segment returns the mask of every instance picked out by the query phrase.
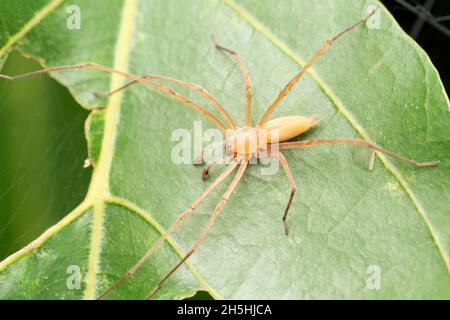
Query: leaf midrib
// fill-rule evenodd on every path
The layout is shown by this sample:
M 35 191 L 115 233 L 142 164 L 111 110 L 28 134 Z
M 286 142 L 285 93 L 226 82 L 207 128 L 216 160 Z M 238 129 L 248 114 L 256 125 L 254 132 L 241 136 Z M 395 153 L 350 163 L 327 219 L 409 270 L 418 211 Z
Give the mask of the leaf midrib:
M 104 212 L 106 201 L 113 201 L 129 209 L 144 218 L 163 235 L 165 230 L 152 218 L 150 214 L 141 209 L 122 198 L 111 196 L 109 188 L 109 181 L 110 173 L 117 133 L 117 129 L 120 117 L 123 93 L 119 92 L 109 98 L 105 114 L 105 126 L 98 164 L 94 170 L 87 197 L 87 199 L 92 199 L 94 206 L 93 228 L 91 241 L 87 275 L 85 279 L 86 283 L 86 287 L 84 294 L 84 299 L 92 299 L 96 298 L 97 281 L 99 270 L 103 222 Z M 134 18 L 137 11 L 137 6 L 138 0 L 126 0 L 123 5 L 119 30 L 119 34 L 114 53 L 114 69 L 125 71 L 128 69 L 129 55 L 134 32 Z M 222 298 L 207 282 L 191 264 L 188 264 L 189 269 L 203 289 L 207 290 L 212 296 L 218 299 Z M 121 75 L 112 74 L 110 88 L 112 90 L 122 85 L 125 79 Z M 184 254 L 170 237 L 166 237 L 166 240 L 177 254 L 182 258 Z
M 247 10 L 237 4 L 235 0 L 224 0 L 225 3 L 242 19 L 269 41 L 289 58 L 301 67 L 306 64 L 305 60 L 302 58 L 292 49 L 278 37 L 266 26 Z M 425 210 L 416 196 L 396 166 L 383 155 L 378 152 L 375 153 L 385 167 L 398 181 L 411 201 L 420 216 L 423 220 L 442 258 L 442 260 L 449 274 L 450 274 L 450 266 L 447 262 L 447 257 L 445 250 L 440 242 L 432 224 L 431 223 Z M 328 85 L 318 74 L 313 67 L 310 67 L 307 72 L 318 85 L 336 108 L 350 124 L 357 134 L 367 141 L 373 143 L 373 141 L 368 134 L 339 99 L 332 89 Z M 387 10 L 383 7 L 385 11 Z
M 110 194 L 109 185 L 109 180 L 117 133 L 117 126 L 119 121 L 123 92 L 119 92 L 109 97 L 105 112 L 104 130 L 98 164 L 94 169 L 86 198 L 93 200 L 94 206 L 91 241 L 88 262 L 88 266 L 87 273 L 85 278 L 86 286 L 84 293 L 84 299 L 94 299 L 96 295 L 97 283 L 97 276 L 100 266 L 100 259 L 102 232 L 104 217 L 105 205 L 103 198 Z M 113 69 L 120 70 L 126 72 L 128 68 L 130 48 L 134 27 L 134 19 L 137 8 L 137 0 L 126 0 L 123 5 L 119 25 L 119 29 L 113 56 L 114 56 Z M 110 90 L 121 86 L 124 82 L 124 78 L 117 74 L 111 74 Z
M 88 202 L 86 198 L 72 211 L 68 214 L 60 221 L 46 230 L 41 235 L 26 246 L 9 256 L 7 258 L 0 262 L 0 272 L 4 270 L 15 262 L 36 250 L 42 246 L 60 231 L 81 217 L 94 207 L 94 202 Z M 111 204 L 120 206 L 126 209 L 131 213 L 136 215 L 144 220 L 161 235 L 165 234 L 166 230 L 157 222 L 153 215 L 144 209 L 126 199 L 111 195 L 100 200 L 107 205 Z M 185 264 L 195 278 L 204 290 L 210 293 L 213 298 L 223 300 L 224 298 L 211 286 L 190 261 L 186 261 Z M 169 234 L 166 238 L 167 243 L 175 253 L 181 258 L 183 258 L 185 254 L 181 248 L 173 238 Z

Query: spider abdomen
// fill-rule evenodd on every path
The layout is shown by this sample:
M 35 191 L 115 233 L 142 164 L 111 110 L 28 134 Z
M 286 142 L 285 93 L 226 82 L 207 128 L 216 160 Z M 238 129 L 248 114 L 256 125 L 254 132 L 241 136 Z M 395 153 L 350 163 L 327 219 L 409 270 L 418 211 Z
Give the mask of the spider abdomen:
M 308 130 L 316 125 L 318 121 L 315 117 L 311 116 L 306 117 L 304 116 L 285 116 L 287 117 L 282 117 L 271 120 L 264 124 L 263 128 L 267 130 L 268 134 L 267 139 L 268 143 L 284 142 L 293 138 Z

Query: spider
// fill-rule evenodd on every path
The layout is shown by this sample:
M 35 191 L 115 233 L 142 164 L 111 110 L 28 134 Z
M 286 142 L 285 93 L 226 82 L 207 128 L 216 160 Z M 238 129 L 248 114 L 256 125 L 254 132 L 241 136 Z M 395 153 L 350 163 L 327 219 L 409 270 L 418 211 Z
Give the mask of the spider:
M 256 126 L 251 126 L 251 102 L 252 92 L 249 76 L 244 62 L 238 53 L 224 47 L 213 41 L 216 48 L 232 56 L 239 65 L 245 85 L 246 103 L 245 126 L 239 128 L 230 115 L 218 101 L 206 90 L 199 85 L 159 75 L 146 75 L 142 77 L 93 63 L 88 63 L 53 67 L 14 76 L 0 74 L 0 78 L 15 80 L 33 75 L 68 69 L 96 69 L 120 75 L 132 81 L 108 93 L 96 93 L 102 96 L 109 96 L 136 83 L 142 83 L 166 93 L 193 108 L 200 113 L 226 133 L 226 139 L 221 142 L 225 145 L 228 157 L 232 159 L 230 164 L 190 206 L 176 220 L 133 267 L 123 276 L 97 298 L 102 298 L 134 274 L 137 270 L 158 248 L 170 233 L 195 210 L 197 206 L 237 168 L 237 172 L 221 198 L 214 211 L 196 241 L 184 257 L 162 278 L 148 295 L 147 299 L 151 298 L 162 285 L 198 248 L 205 238 L 211 226 L 221 211 L 242 177 L 251 159 L 260 159 L 264 151 L 266 156 L 276 158 L 281 163 L 290 185 L 290 196 L 282 217 L 282 221 L 286 235 L 288 234 L 287 216 L 296 190 L 296 184 L 282 151 L 288 149 L 295 149 L 308 147 L 321 144 L 347 144 L 360 146 L 368 148 L 372 151 L 369 162 L 369 170 L 373 167 L 375 152 L 379 152 L 418 167 L 427 167 L 436 166 L 440 161 L 417 162 L 385 149 L 364 140 L 356 139 L 319 139 L 303 140 L 292 142 L 288 141 L 317 125 L 317 120 L 311 116 L 290 116 L 278 118 L 268 121 L 271 115 L 283 99 L 299 81 L 310 67 L 326 52 L 337 39 L 361 25 L 376 12 L 372 11 L 361 19 L 325 42 L 315 54 L 285 86 L 274 101 L 266 110 Z M 170 88 L 153 81 L 158 80 L 181 86 L 196 91 L 211 102 L 225 119 L 229 127 L 216 116 L 188 98 Z M 202 172 L 204 179 L 208 176 L 209 169 L 218 161 L 207 163 Z M 202 160 L 209 144 L 199 156 Z

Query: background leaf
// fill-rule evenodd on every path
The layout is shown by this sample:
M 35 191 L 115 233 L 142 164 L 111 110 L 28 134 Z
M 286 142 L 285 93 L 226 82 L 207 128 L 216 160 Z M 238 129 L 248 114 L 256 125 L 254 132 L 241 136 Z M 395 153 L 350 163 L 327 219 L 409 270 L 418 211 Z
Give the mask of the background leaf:
M 423 51 L 403 33 L 387 11 L 382 8 L 381 29 L 359 28 L 334 45 L 293 91 L 273 116 L 318 114 L 322 120 L 318 127 L 302 137 L 365 138 L 411 158 L 422 160 L 441 159 L 440 167 L 418 170 L 384 157 L 378 158 L 374 172 L 367 172 L 364 156 L 356 147 L 328 146 L 285 152 L 300 189 L 289 214 L 290 234 L 287 238 L 282 230 L 281 215 L 289 194 L 286 178 L 281 172 L 272 176 L 260 176 L 260 166 L 251 166 L 199 251 L 157 294 L 157 298 L 178 298 L 190 296 L 201 288 L 216 298 L 448 298 L 450 294 L 449 268 L 447 264 L 450 220 L 448 205 L 450 199 L 449 120 L 448 100 L 436 71 Z M 51 75 L 65 85 L 80 104 L 87 109 L 107 108 L 92 115 L 86 130 L 95 167 L 86 199 L 73 211 L 34 242 L 0 264 L 0 296 L 4 298 L 94 298 L 125 273 L 159 235 L 211 183 L 200 180 L 200 168 L 189 165 L 175 165 L 171 160 L 171 133 L 179 127 L 193 131 L 193 121 L 202 119 L 198 114 L 163 94 L 136 86 L 108 100 L 99 99 L 92 93 L 118 87 L 123 79 L 100 72 L 82 70 L 56 73 Z M 224 45 L 239 51 L 247 63 L 254 90 L 254 119 L 259 117 L 281 88 L 324 41 L 361 17 L 373 1 L 282 1 L 228 1 L 76 1 L 82 12 L 81 30 L 66 29 L 66 4 L 52 1 L 39 7 L 57 5 L 12 45 L 31 55 L 44 66 L 94 62 L 139 74 L 163 74 L 201 84 L 214 94 L 241 124 L 244 117 L 244 90 L 238 67 L 231 58 L 215 50 L 209 40 L 212 33 Z M 135 276 L 112 293 L 108 298 L 142 298 L 192 244 L 224 191 L 222 185 Z M 83 278 L 80 290 L 69 290 L 66 284 L 69 265 L 79 266 Z M 378 291 L 367 288 L 369 266 L 381 268 L 381 286 Z M 2 1 L 0 13 L 17 10 L 17 1 Z M 2 34 L 18 33 L 24 23 Z M 203 130 L 213 126 L 203 121 Z
M 88 113 L 77 104 L 66 89 L 48 76 L 29 78 L 19 82 L 11 82 L 1 81 L 0 87 L 0 261 L 37 237 L 50 226 L 56 223 L 77 206 L 84 198 L 92 171 L 88 168 L 81 170 L 83 162 L 87 157 L 86 142 L 83 131 L 84 122 Z M 20 72 L 40 68 L 38 64 L 13 52 L 4 67 L 3 72 L 9 73 Z

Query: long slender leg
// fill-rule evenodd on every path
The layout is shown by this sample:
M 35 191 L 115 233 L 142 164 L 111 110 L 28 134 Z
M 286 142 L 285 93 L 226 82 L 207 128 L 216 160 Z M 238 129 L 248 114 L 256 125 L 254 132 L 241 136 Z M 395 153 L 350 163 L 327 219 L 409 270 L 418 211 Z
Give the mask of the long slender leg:
M 222 197 L 215 210 L 202 231 L 199 237 L 189 251 L 180 261 L 175 267 L 170 270 L 154 288 L 147 297 L 147 299 L 151 299 L 151 298 L 161 286 L 181 265 L 193 254 L 200 245 L 206 236 L 211 226 L 226 203 L 244 173 L 248 163 L 248 160 L 244 160 L 241 164 L 235 176 Z
M 291 90 L 295 85 L 303 76 L 310 67 L 317 61 L 320 56 L 324 54 L 331 45 L 340 37 L 346 33 L 351 31 L 359 25 L 363 23 L 371 16 L 376 12 L 373 11 L 367 15 L 363 18 L 359 20 L 351 26 L 339 33 L 329 40 L 326 41 L 322 46 L 315 54 L 302 68 L 287 84 L 279 94 L 275 100 L 267 109 L 258 123 L 259 126 L 263 126 L 268 120 L 271 115 L 282 100 Z
M 164 92 L 172 96 L 176 99 L 185 103 L 203 115 L 214 123 L 220 130 L 226 131 L 226 127 L 218 118 L 201 106 L 195 103 L 186 97 L 168 87 L 160 85 L 151 81 L 132 74 L 113 69 L 105 66 L 93 63 L 84 63 L 82 64 L 70 65 L 64 66 L 52 67 L 35 71 L 17 75 L 15 76 L 11 76 L 0 74 L 0 77 L 8 80 L 15 80 L 34 75 L 36 75 L 56 71 L 71 69 L 96 69 L 120 75 L 131 80 L 146 84 L 156 89 Z
M 296 191 L 296 186 L 294 178 L 291 172 L 287 162 L 284 156 L 281 152 L 277 152 L 272 155 L 272 156 L 276 157 L 280 162 L 281 163 L 284 170 L 289 181 L 290 187 L 290 197 L 286 208 L 283 216 L 282 220 L 285 230 L 285 234 L 288 235 L 289 231 L 287 222 L 286 221 L 288 212 L 292 202 L 294 196 Z
M 177 219 L 165 232 L 154 244 L 136 264 L 130 268 L 126 274 L 98 297 L 97 300 L 101 299 L 118 286 L 134 274 L 137 270 L 158 248 L 163 242 L 169 234 L 175 230 L 178 225 L 192 213 L 195 209 L 220 183 L 224 181 L 229 174 L 236 168 L 240 159 L 234 159 L 232 163 L 227 168 L 207 189 L 197 200 L 193 202 L 189 208 L 180 215 Z
M 240 68 L 242 74 L 246 89 L 246 126 L 251 126 L 251 102 L 252 92 L 250 80 L 247 69 L 244 62 L 238 53 L 222 46 L 217 43 L 213 37 L 212 39 L 214 43 L 214 44 L 217 49 L 222 50 L 232 55 L 239 64 Z
M 344 139 L 340 140 L 332 139 L 316 139 L 312 140 L 306 140 L 293 142 L 279 143 L 279 149 L 281 150 L 297 148 L 302 148 L 309 147 L 314 145 L 323 144 L 347 144 L 363 146 L 368 148 L 382 153 L 405 162 L 418 167 L 425 167 L 434 166 L 438 165 L 439 161 L 419 162 L 407 158 L 388 150 L 382 148 L 372 143 L 368 142 L 364 140 L 356 139 Z
M 179 85 L 186 88 L 192 89 L 198 92 L 210 101 L 226 119 L 229 124 L 232 128 L 236 128 L 236 124 L 231 116 L 219 102 L 205 89 L 199 85 L 194 83 L 191 83 L 172 78 L 164 76 L 158 75 L 146 75 L 141 78 L 148 79 L 155 79 L 160 80 Z M 139 83 L 134 80 L 110 92 L 106 93 L 96 93 L 96 95 L 101 96 L 111 96 L 111 95 L 129 87 L 134 84 Z

